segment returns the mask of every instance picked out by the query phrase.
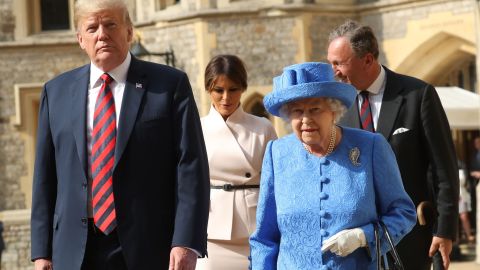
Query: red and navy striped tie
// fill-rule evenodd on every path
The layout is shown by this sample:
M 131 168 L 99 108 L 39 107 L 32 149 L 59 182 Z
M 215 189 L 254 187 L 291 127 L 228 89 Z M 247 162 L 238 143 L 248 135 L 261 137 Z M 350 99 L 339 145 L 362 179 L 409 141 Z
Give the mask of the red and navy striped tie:
M 103 82 L 95 104 L 92 138 L 91 165 L 91 169 L 93 181 L 92 186 L 92 200 L 94 223 L 106 236 L 116 228 L 116 216 L 112 183 L 112 172 L 114 161 L 114 155 L 116 140 L 116 114 L 113 96 L 109 85 L 113 79 L 105 72 L 101 77 Z
M 367 91 L 361 91 L 360 94 L 362 97 L 362 102 L 360 110 L 360 116 L 361 126 L 363 130 L 366 130 L 371 132 L 375 132 L 373 123 L 373 119 L 370 105 L 369 100 L 369 92 Z

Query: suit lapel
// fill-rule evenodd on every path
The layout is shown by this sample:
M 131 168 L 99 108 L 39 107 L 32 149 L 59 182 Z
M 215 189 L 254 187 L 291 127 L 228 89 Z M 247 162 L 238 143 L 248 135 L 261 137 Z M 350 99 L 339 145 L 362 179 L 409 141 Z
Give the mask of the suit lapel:
M 396 118 L 401 105 L 403 101 L 403 96 L 399 95 L 402 90 L 401 84 L 397 82 L 396 74 L 385 67 L 386 75 L 386 83 L 385 90 L 382 101 L 381 109 L 379 117 L 376 131 L 384 136 L 388 140 L 391 134 L 394 124 Z
M 71 84 L 67 86 L 72 95 L 71 106 L 72 110 L 70 110 L 73 135 L 75 139 L 78 156 L 85 174 L 85 178 L 88 175 L 87 170 L 88 164 L 87 160 L 86 133 L 86 123 L 87 97 L 88 91 L 89 77 L 90 65 L 87 65 L 79 70 L 78 75 L 72 82 Z
M 114 169 L 115 169 L 124 151 L 129 138 L 136 121 L 137 115 L 146 87 L 146 81 L 140 67 L 140 61 L 136 59 L 132 55 L 132 58 L 127 77 L 123 98 L 119 120 L 115 153 Z
M 359 114 L 358 106 L 358 102 L 357 98 L 356 98 L 353 105 L 351 107 L 344 115 L 341 119 L 340 121 L 340 125 L 343 125 L 348 127 L 357 128 L 361 129 L 360 125 Z

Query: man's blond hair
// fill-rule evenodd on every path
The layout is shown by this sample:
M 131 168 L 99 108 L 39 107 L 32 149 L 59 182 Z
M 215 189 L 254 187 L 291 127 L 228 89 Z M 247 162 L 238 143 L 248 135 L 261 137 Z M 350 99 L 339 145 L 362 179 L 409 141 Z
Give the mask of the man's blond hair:
M 79 24 L 81 20 L 87 16 L 104 10 L 115 9 L 119 9 L 123 12 L 123 16 L 124 22 L 129 26 L 133 26 L 128 10 L 126 3 L 122 0 L 77 0 L 75 4 L 74 19 L 75 28 L 78 30 Z

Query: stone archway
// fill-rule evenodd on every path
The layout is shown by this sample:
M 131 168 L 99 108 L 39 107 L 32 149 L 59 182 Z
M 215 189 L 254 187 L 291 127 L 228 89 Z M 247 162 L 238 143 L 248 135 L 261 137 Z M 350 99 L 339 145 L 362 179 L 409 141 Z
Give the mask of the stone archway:
M 475 44 L 467 40 L 449 33 L 443 32 L 439 32 L 413 50 L 412 53 L 405 58 L 396 69 L 397 72 L 410 75 L 419 78 L 435 85 L 439 82 L 448 74 L 459 68 L 474 57 L 476 52 Z
M 262 95 L 257 92 L 255 92 L 247 97 L 243 103 L 243 107 L 245 111 L 249 113 L 260 117 L 264 117 L 268 119 L 270 119 L 268 114 L 263 104 L 263 95 Z
M 410 75 L 423 80 L 435 86 L 456 86 L 477 92 L 473 89 L 479 85 L 476 81 L 475 66 L 476 48 L 474 43 L 454 34 L 441 31 L 431 37 L 416 47 L 412 51 L 400 64 L 395 70 L 400 73 Z M 465 130 L 453 129 L 452 134 L 458 159 L 468 163 L 469 157 L 469 147 L 475 131 Z M 459 78 L 462 78 L 462 83 Z

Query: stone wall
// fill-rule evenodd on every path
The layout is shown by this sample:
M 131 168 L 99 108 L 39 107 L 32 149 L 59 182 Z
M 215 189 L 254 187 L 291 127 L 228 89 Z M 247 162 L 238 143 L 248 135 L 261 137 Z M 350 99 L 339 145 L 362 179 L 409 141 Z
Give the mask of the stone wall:
M 29 270 L 34 269 L 30 259 L 30 226 L 29 222 L 30 214 L 30 210 L 18 210 L 16 211 L 11 211 L 3 212 L 0 216 L 4 227 L 3 236 L 3 240 L 6 248 L 1 255 L 1 260 L 0 269 L 5 270 Z
M 312 48 L 312 57 L 311 61 L 318 61 L 327 62 L 328 37 L 330 32 L 336 27 L 344 22 L 347 18 L 353 19 L 357 18 L 352 18 L 347 15 L 339 14 L 330 14 L 328 15 L 318 15 L 313 17 L 312 20 L 309 31 L 311 40 Z
M 197 56 L 197 42 L 195 34 L 195 30 L 193 24 L 183 24 L 162 28 L 154 28 L 156 27 L 142 29 L 143 37 L 142 41 L 147 49 L 151 52 L 164 52 L 170 49 L 173 49 L 175 56 L 175 64 L 177 68 L 184 71 L 188 74 L 190 82 L 194 91 L 195 99 L 198 103 L 200 99 L 199 92 L 202 87 L 196 84 L 196 79 L 198 72 L 202 72 L 199 67 Z M 164 58 L 155 56 L 150 56 L 150 58 L 144 59 L 154 62 L 165 63 Z
M 138 13 L 138 20 L 146 23 L 139 28 L 142 35 L 142 42 L 150 52 L 164 52 L 170 48 L 174 50 L 177 68 L 184 70 L 189 76 L 197 103 L 201 100 L 200 93 L 203 89 L 198 80 L 199 75 L 203 75 L 203 59 L 199 59 L 199 51 L 203 45 L 208 48 L 208 57 L 220 54 L 236 54 L 244 60 L 248 69 L 250 85 L 267 86 L 272 85 L 272 78 L 280 73 L 284 66 L 295 63 L 302 42 L 294 31 L 298 31 L 299 16 L 303 14 L 311 17 L 307 24 L 307 38 L 304 42 L 312 48 L 307 55 L 308 61 L 326 61 L 326 55 L 329 32 L 348 18 L 352 17 L 372 26 L 381 40 L 405 37 L 408 21 L 425 18 L 430 14 L 439 12 L 472 13 L 471 0 L 449 1 L 422 1 L 402 3 L 401 7 L 390 6 L 377 10 L 372 8 L 356 13 L 354 9 L 348 11 L 337 9 L 333 12 L 297 10 L 254 10 L 255 5 L 265 6 L 267 1 L 230 1 L 240 7 L 240 3 L 252 3 L 248 12 L 228 14 L 223 10 L 201 13 L 199 17 L 176 21 L 161 22 L 155 21 L 162 16 L 153 10 L 153 0 L 128 0 L 132 14 Z M 28 38 L 33 41 L 30 45 L 9 43 L 14 40 L 15 21 L 12 6 L 15 0 L 0 0 L 0 219 L 4 224 L 3 238 L 6 244 L 1 261 L 1 269 L 12 270 L 34 269 L 29 259 L 30 245 L 29 210 L 25 210 L 27 197 L 22 191 L 19 179 L 33 169 L 25 161 L 25 145 L 23 132 L 11 123 L 15 113 L 14 85 L 21 83 L 42 83 L 65 71 L 88 63 L 88 59 L 75 42 L 67 43 L 63 40 L 55 40 L 55 33 L 48 38 L 50 44 L 45 44 L 45 38 L 39 42 L 40 37 L 34 36 Z M 200 44 L 198 21 L 205 22 L 209 37 L 215 37 L 214 41 L 207 40 L 206 44 Z M 180 12 L 191 12 L 194 8 L 194 0 L 184 0 L 180 8 L 174 9 Z M 22 213 L 20 218 L 9 218 L 1 213 L 6 210 Z M 367 0 L 358 0 L 358 3 L 372 6 L 383 1 Z M 153 57 L 146 59 L 164 64 L 164 59 L 160 57 Z M 303 1 L 284 1 L 284 3 L 299 3 Z M 385 56 L 382 50 L 381 59 Z
M 213 20 L 209 21 L 208 31 L 216 35 L 216 48 L 211 49 L 211 56 L 222 54 L 234 54 L 240 57 L 246 64 L 250 85 L 271 85 L 273 77 L 279 75 L 284 66 L 295 63 L 295 58 L 298 48 L 298 42 L 294 39 L 293 30 L 295 23 L 294 17 L 260 17 L 228 18 Z
M 414 20 L 426 19 L 432 13 L 452 12 L 453 14 L 472 13 L 472 1 L 468 0 L 461 0 L 459 1 L 440 1 L 427 5 L 420 3 L 415 6 L 407 6 L 403 8 L 392 9 L 391 11 L 381 12 L 377 11 L 361 14 L 361 22 L 372 27 L 375 32 L 380 43 L 384 40 L 402 38 L 406 35 L 408 23 Z M 385 64 L 388 65 L 385 60 L 385 53 L 380 47 L 380 61 Z
M 0 0 L 0 42 L 3 41 L 9 41 L 13 40 L 14 36 L 15 21 L 12 9 L 13 0 Z
M 0 211 L 6 210 L 21 209 L 25 209 L 25 200 L 31 198 L 25 198 L 20 188 L 19 177 L 27 175 L 27 170 L 31 170 L 34 168 L 27 168 L 24 158 L 25 151 L 24 146 L 24 142 L 21 137 L 20 131 L 11 123 L 11 119 L 15 116 L 15 106 L 14 85 L 21 83 L 43 83 L 57 75 L 63 72 L 88 62 L 82 51 L 81 51 L 76 44 L 69 46 L 52 46 L 14 47 L 0 48 L 0 160 Z
M 63 72 L 87 63 L 88 59 L 75 42 L 70 45 L 14 46 L 0 47 L 0 96 L 0 211 L 11 210 L 6 213 L 21 213 L 20 217 L 16 216 L 12 219 L 10 215 L 0 215 L 0 220 L 4 224 L 3 238 L 7 248 L 2 252 L 1 269 L 12 270 L 22 270 L 33 269 L 33 265 L 30 261 L 30 239 L 29 210 L 13 210 L 17 209 L 25 209 L 26 200 L 31 198 L 26 198 L 20 187 L 20 177 L 27 175 L 27 170 L 34 170 L 27 166 L 25 159 L 25 145 L 20 130 L 12 124 L 11 120 L 15 114 L 15 108 L 14 85 L 21 83 L 43 83 Z
M 282 68 L 286 65 L 294 63 L 298 45 L 293 36 L 294 19 L 290 17 L 240 17 L 235 19 L 229 18 L 216 18 L 207 20 L 208 33 L 214 35 L 216 40 L 215 45 L 209 52 L 211 57 L 220 54 L 235 54 L 242 58 L 247 65 L 249 76 L 249 85 L 270 85 L 274 75 L 279 74 Z M 197 77 L 204 72 L 204 67 L 200 65 L 197 57 L 198 43 L 194 23 L 174 25 L 167 27 L 152 27 L 140 29 L 143 35 L 142 42 L 150 52 L 162 52 L 172 48 L 175 54 L 177 68 L 185 71 L 189 76 L 197 103 L 200 99 L 200 92 L 204 90 L 202 85 L 198 85 Z M 152 56 L 144 60 L 150 60 L 155 62 L 164 63 L 164 58 Z

